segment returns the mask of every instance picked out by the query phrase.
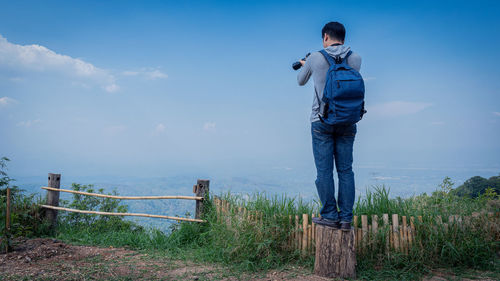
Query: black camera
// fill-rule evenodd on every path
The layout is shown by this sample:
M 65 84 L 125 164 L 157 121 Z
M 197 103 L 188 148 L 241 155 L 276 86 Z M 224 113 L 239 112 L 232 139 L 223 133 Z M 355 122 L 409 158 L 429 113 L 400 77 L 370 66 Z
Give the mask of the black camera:
M 295 70 L 297 70 L 301 68 L 302 67 L 302 63 L 301 65 L 300 61 L 296 61 L 298 62 L 294 62 L 292 65 L 292 68 Z M 304 58 L 300 59 L 305 61 L 306 59 L 310 54 L 311 53 L 307 53 L 307 54 Z

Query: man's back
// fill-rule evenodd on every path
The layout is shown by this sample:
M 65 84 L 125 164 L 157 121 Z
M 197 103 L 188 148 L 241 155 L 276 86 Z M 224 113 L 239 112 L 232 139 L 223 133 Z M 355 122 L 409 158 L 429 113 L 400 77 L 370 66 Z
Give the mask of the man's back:
M 299 73 L 297 77 L 298 82 L 301 86 L 307 83 L 310 77 L 313 76 L 315 95 L 314 93 L 311 117 L 311 122 L 319 121 L 318 112 L 319 114 L 319 106 L 318 99 L 322 98 L 326 80 L 326 74 L 329 68 L 329 63 L 320 52 L 314 52 L 307 58 L 306 62 Z M 343 58 L 346 56 L 350 49 L 351 48 L 344 45 L 339 45 L 337 46 L 329 46 L 325 49 L 327 53 L 333 56 L 339 56 Z M 361 64 L 361 57 L 356 53 L 352 52 L 347 61 L 350 66 L 358 71 L 360 70 Z
M 353 155 L 353 145 L 357 129 L 356 123 L 350 124 L 329 124 L 319 119 L 319 103 L 322 99 L 328 70 L 330 66 L 324 55 L 316 51 L 305 60 L 300 61 L 303 68 L 297 77 L 299 85 L 305 85 L 312 75 L 314 82 L 314 99 L 311 118 L 311 132 L 313 153 L 317 174 L 315 183 L 322 206 L 320 213 L 321 217 L 313 219 L 314 223 L 350 231 L 353 212 L 355 193 L 354 173 L 352 169 Z M 355 53 L 348 55 L 350 48 L 344 45 L 346 32 L 344 26 L 338 22 L 329 22 L 322 28 L 322 44 L 328 54 L 334 57 L 347 58 L 347 64 L 355 70 L 360 71 L 361 57 Z M 338 201 L 335 197 L 335 189 L 333 173 L 335 166 L 339 180 Z

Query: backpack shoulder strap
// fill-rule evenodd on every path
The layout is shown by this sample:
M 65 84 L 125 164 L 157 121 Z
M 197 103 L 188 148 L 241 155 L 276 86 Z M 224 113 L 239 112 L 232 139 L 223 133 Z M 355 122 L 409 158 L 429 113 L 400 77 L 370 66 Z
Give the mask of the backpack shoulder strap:
M 344 56 L 343 63 L 346 63 L 347 65 L 347 61 L 348 57 L 352 54 L 352 51 L 349 50 L 349 51 L 345 57 Z
M 330 66 L 335 64 L 335 62 L 331 56 L 323 49 L 319 51 L 325 58 L 328 62 L 330 65 Z

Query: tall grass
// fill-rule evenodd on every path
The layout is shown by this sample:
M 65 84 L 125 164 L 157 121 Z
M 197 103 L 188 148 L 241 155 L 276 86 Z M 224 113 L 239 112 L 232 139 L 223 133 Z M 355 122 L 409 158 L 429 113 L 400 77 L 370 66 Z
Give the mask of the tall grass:
M 355 215 L 369 215 L 396 214 L 415 217 L 422 216 L 422 222 L 416 221 L 417 237 L 407 255 L 396 252 L 386 253 L 386 233 L 383 226 L 368 249 L 358 254 L 358 261 L 362 270 L 391 268 L 406 272 L 425 272 L 428 268 L 441 267 L 462 267 L 498 271 L 498 262 L 495 254 L 500 250 L 498 239 L 500 232 L 497 224 L 486 224 L 486 215 L 468 225 L 447 222 L 448 215 L 469 215 L 473 212 L 483 212 L 494 211 L 498 216 L 498 195 L 494 194 L 473 199 L 456 197 L 443 187 L 431 195 L 425 194 L 408 198 L 391 198 L 389 189 L 381 186 L 367 191 L 366 196 L 357 200 L 354 210 Z M 204 260 L 216 261 L 234 265 L 242 269 L 249 270 L 273 268 L 292 262 L 312 266 L 313 256 L 303 256 L 295 249 L 288 247 L 288 240 L 294 228 L 294 218 L 290 224 L 289 216 L 317 213 L 320 206 L 313 202 L 305 202 L 299 199 L 285 196 L 266 196 L 262 194 L 234 195 L 228 193 L 220 196 L 233 206 L 222 220 L 218 220 L 212 204 L 206 216 L 208 223 L 202 226 L 185 223 L 178 225 L 169 238 L 177 241 L 176 247 L 187 250 L 196 249 L 197 256 Z M 235 211 L 239 207 L 245 207 L 249 212 L 258 211 L 263 215 L 262 223 L 242 219 L 240 213 Z M 441 216 L 444 222 L 449 224 L 447 230 L 442 226 L 435 226 L 436 216 Z
M 179 248 L 188 249 L 194 249 L 199 259 L 228 264 L 242 270 L 259 270 L 279 267 L 292 262 L 297 262 L 311 265 L 313 257 L 302 257 L 298 251 L 288 246 L 288 240 L 294 226 L 291 222 L 290 217 L 300 213 L 306 213 L 317 212 L 317 205 L 300 199 L 288 197 L 284 195 L 267 197 L 263 194 L 256 193 L 243 196 L 226 193 L 220 196 L 223 200 L 228 201 L 233 208 L 222 218 L 218 218 L 215 206 L 211 200 L 207 212 L 204 217 L 208 223 L 204 225 L 194 225 L 190 223 L 182 223 L 170 234 L 171 242 L 176 241 Z M 237 207 L 245 208 L 249 214 L 261 217 L 261 220 L 248 220 L 237 211 Z
M 147 229 L 127 221 L 118 220 L 102 222 L 95 218 L 84 219 L 85 214 L 80 216 L 66 215 L 60 218 L 57 238 L 74 243 L 122 247 L 145 250 L 162 250 L 165 254 L 180 257 L 185 257 L 206 262 L 217 262 L 229 265 L 233 268 L 245 271 L 261 270 L 280 267 L 292 262 L 311 266 L 314 259 L 310 256 L 302 257 L 299 251 L 288 247 L 288 240 L 294 226 L 290 221 L 289 216 L 305 213 L 318 212 L 318 205 L 313 202 L 307 202 L 297 198 L 291 198 L 284 195 L 280 196 L 267 196 L 263 194 L 256 193 L 249 195 L 234 195 L 227 193 L 219 196 L 229 202 L 233 206 L 245 207 L 249 213 L 258 211 L 262 218 L 261 223 L 244 219 L 232 209 L 223 220 L 219 219 L 212 198 L 206 202 L 203 217 L 207 222 L 203 224 L 186 222 L 172 224 L 169 234 L 153 229 Z M 82 208 L 89 208 L 79 197 L 71 205 L 78 205 Z M 96 209 L 100 209 L 100 204 L 95 202 L 91 205 Z M 84 222 L 93 222 L 89 224 Z
M 15 180 L 9 177 L 7 173 L 7 164 L 10 160 L 5 157 L 0 157 L 0 252 L 11 249 L 11 238 L 18 236 L 33 237 L 43 235 L 49 232 L 49 224 L 43 220 L 42 212 L 40 205 L 42 198 L 33 194 L 27 196 L 23 191 L 13 184 Z M 10 201 L 11 205 L 10 214 L 10 229 L 6 229 L 6 218 L 7 210 L 6 206 L 7 198 L 7 188 L 10 188 Z
M 56 238 L 75 243 L 121 247 L 150 251 L 160 251 L 171 257 L 192 259 L 207 262 L 219 262 L 240 270 L 249 271 L 270 269 L 292 264 L 298 264 L 311 269 L 315 258 L 311 255 L 303 255 L 288 243 L 291 235 L 295 230 L 295 215 L 310 214 L 319 212 L 320 203 L 312 201 L 305 201 L 300 198 L 283 195 L 269 196 L 263 193 L 255 193 L 247 195 L 225 193 L 218 196 L 234 206 L 222 219 L 218 215 L 212 198 L 206 201 L 203 217 L 207 222 L 202 224 L 186 222 L 172 224 L 168 233 L 138 225 L 122 218 L 79 214 L 60 213 Z M 468 225 L 460 225 L 446 221 L 449 215 L 470 215 L 474 212 L 493 212 L 498 216 L 500 203 L 498 195 L 490 191 L 474 199 L 457 197 L 451 191 L 451 184 L 446 178 L 440 189 L 430 195 L 424 194 L 407 198 L 391 198 L 389 189 L 384 186 L 377 186 L 367 191 L 365 196 L 358 198 L 354 208 L 354 215 L 369 215 L 396 214 L 415 217 L 422 216 L 422 223 L 417 221 L 417 237 L 407 255 L 396 252 L 386 253 L 386 233 L 382 227 L 367 250 L 358 253 L 358 275 L 362 278 L 370 279 L 375 276 L 391 279 L 412 279 L 416 276 L 436 267 L 485 269 L 500 272 L 498 259 L 500 230 L 498 224 L 485 224 L 482 219 Z M 100 199 L 75 196 L 71 202 L 61 202 L 66 206 L 84 209 L 126 212 L 127 208 L 117 200 Z M 245 219 L 236 211 L 238 207 L 245 208 L 248 212 L 263 217 L 259 221 Z M 34 200 L 29 198 L 27 208 L 20 208 L 19 216 L 29 220 Z M 436 227 L 434 223 L 437 215 L 450 224 L 446 232 L 443 227 Z M 92 186 L 74 184 L 73 189 L 92 191 Z M 35 235 L 42 236 L 50 233 L 35 231 Z
M 451 192 L 451 183 L 447 177 L 440 186 L 441 188 L 430 195 L 425 194 L 406 198 L 390 198 L 388 189 L 383 186 L 376 187 L 367 191 L 365 197 L 359 198 L 355 206 L 354 213 L 358 215 L 367 215 L 371 224 L 371 215 L 396 214 L 403 216 L 422 216 L 422 223 L 416 220 L 417 234 L 416 241 L 410 249 L 408 255 L 403 255 L 396 253 L 385 255 L 386 231 L 382 227 L 370 250 L 361 252 L 359 259 L 362 266 L 395 267 L 404 270 L 423 270 L 436 267 L 463 267 L 499 271 L 497 253 L 500 249 L 498 239 L 500 232 L 499 226 L 486 217 L 486 212 L 493 212 L 497 217 L 499 213 L 499 196 L 493 193 L 483 195 L 476 198 L 458 197 Z M 453 222 L 448 220 L 450 215 L 469 216 L 474 212 L 482 212 L 481 216 L 470 224 Z M 443 225 L 437 225 L 435 219 L 439 216 L 448 225 L 446 229 Z
M 117 220 L 103 222 L 95 221 L 90 225 L 82 223 L 77 226 L 61 219 L 58 238 L 78 243 L 108 246 L 109 245 L 147 250 L 160 250 L 170 255 L 208 262 L 218 262 L 230 265 L 234 268 L 247 271 L 275 268 L 293 263 L 312 268 L 314 256 L 304 256 L 288 243 L 295 226 L 295 215 L 308 214 L 317 213 L 320 207 L 318 203 L 281 195 L 267 196 L 261 193 L 255 193 L 247 195 L 225 193 L 218 196 L 233 206 L 223 218 L 218 217 L 212 198 L 206 202 L 204 218 L 208 223 L 203 224 L 186 222 L 173 224 L 168 234 L 152 229 L 146 229 L 128 221 Z M 388 255 L 386 249 L 386 233 L 383 226 L 367 250 L 358 253 L 359 269 L 366 273 L 374 268 L 398 270 L 402 272 L 425 272 L 428 268 L 439 267 L 459 267 L 498 270 L 496 255 L 499 249 L 498 237 L 500 232 L 497 226 L 490 226 L 486 229 L 480 220 L 466 226 L 450 223 L 446 232 L 443 227 L 436 227 L 434 223 L 436 216 L 441 216 L 446 223 L 448 215 L 469 215 L 473 212 L 489 211 L 498 212 L 498 194 L 483 195 L 474 199 L 456 197 L 442 188 L 431 195 L 423 195 L 406 198 L 390 198 L 390 189 L 380 186 L 367 191 L 366 196 L 359 198 L 354 207 L 354 215 L 369 215 L 396 214 L 408 216 L 422 216 L 422 223 L 416 221 L 417 227 L 416 240 L 406 256 L 396 251 Z M 236 211 L 239 207 L 245 208 L 248 212 L 262 216 L 261 220 L 249 220 L 244 218 Z M 78 217 L 79 221 L 89 221 Z M 115 209 L 120 205 L 113 203 Z

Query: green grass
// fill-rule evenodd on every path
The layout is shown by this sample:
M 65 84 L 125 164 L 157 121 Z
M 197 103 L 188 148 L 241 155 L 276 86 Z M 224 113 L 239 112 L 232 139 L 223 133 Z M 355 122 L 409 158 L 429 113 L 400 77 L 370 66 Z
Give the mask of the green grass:
M 390 256 L 384 255 L 385 237 L 385 231 L 381 230 L 372 249 L 360 255 L 358 259 L 367 264 L 366 268 L 397 268 L 402 271 L 425 273 L 430 268 L 440 267 L 445 268 L 464 268 L 499 271 L 497 253 L 500 247 L 498 239 L 500 232 L 497 219 L 492 222 L 485 214 L 481 215 L 470 224 L 460 224 L 451 222 L 447 219 L 451 215 L 469 216 L 474 212 L 494 212 L 498 217 L 498 195 L 492 194 L 475 198 L 468 198 L 458 197 L 449 192 L 451 186 L 446 178 L 439 190 L 430 195 L 425 194 L 408 198 L 390 198 L 388 189 L 384 187 L 377 187 L 372 191 L 367 191 L 366 197 L 359 199 L 355 207 L 355 215 L 367 214 L 371 221 L 371 215 L 394 214 L 410 217 L 422 216 L 423 223 L 416 222 L 417 234 L 415 246 L 410 248 L 408 256 L 394 254 Z M 448 231 L 442 226 L 435 226 L 436 216 L 441 216 L 444 223 L 448 223 Z
M 131 248 L 151 252 L 162 251 L 166 256 L 203 262 L 213 262 L 223 264 L 238 272 L 259 271 L 286 267 L 292 264 L 312 269 L 314 256 L 301 256 L 298 251 L 287 247 L 288 238 L 294 227 L 289 220 L 289 216 L 305 213 L 318 213 L 319 205 L 315 202 L 307 202 L 285 196 L 272 196 L 268 197 L 263 194 L 253 194 L 246 196 L 226 193 L 219 196 L 236 207 L 245 207 L 250 213 L 259 212 L 263 218 L 261 224 L 242 219 L 234 207 L 223 221 L 218 220 L 213 201 L 209 199 L 204 217 L 208 222 L 204 224 L 184 222 L 173 225 L 169 234 L 152 229 L 146 229 L 129 222 L 119 220 L 101 225 L 95 223 L 91 226 L 82 225 L 79 227 L 61 222 L 57 238 L 74 243 Z M 497 197 L 460 198 L 442 191 L 438 191 L 431 195 L 424 195 L 407 198 L 390 198 L 388 189 L 384 187 L 376 187 L 358 200 L 354 210 L 355 214 L 379 215 L 396 213 L 400 215 L 423 217 L 423 223 L 417 225 L 416 247 L 410 248 L 407 256 L 394 252 L 389 255 L 385 254 L 385 238 L 382 230 L 370 250 L 358 254 L 358 274 L 360 279 L 379 279 L 412 280 L 429 273 L 433 268 L 449 268 L 466 270 L 475 269 L 499 272 L 496 254 L 499 249 L 499 244 L 492 236 L 492 231 L 498 233 L 498 228 L 485 231 L 480 221 L 468 227 L 450 224 L 449 231 L 445 232 L 442 228 L 434 228 L 431 224 L 437 215 L 441 215 L 444 219 L 451 214 L 468 215 L 477 211 L 496 211 Z
M 8 158 L 0 158 L 0 222 L 5 221 L 5 187 L 12 187 L 12 224 L 9 232 L 0 223 L 0 246 L 3 250 L 11 237 L 54 237 L 71 243 L 88 245 L 124 247 L 171 259 L 182 259 L 205 263 L 215 263 L 225 265 L 232 275 L 253 272 L 263 272 L 270 269 L 285 269 L 296 265 L 312 271 L 314 259 L 313 255 L 303 256 L 298 251 L 287 246 L 289 237 L 294 228 L 295 215 L 310 214 L 319 212 L 320 204 L 316 201 L 311 202 L 283 195 L 267 196 L 264 192 L 247 195 L 223 194 L 219 196 L 236 208 L 245 208 L 249 213 L 263 217 L 260 223 L 242 218 L 233 208 L 223 220 L 218 219 L 212 198 L 207 198 L 203 224 L 186 222 L 173 224 L 169 233 L 143 227 L 119 217 L 111 217 L 60 212 L 57 230 L 52 230 L 43 218 L 43 210 L 39 206 L 43 199 L 33 195 L 26 195 L 12 184 L 13 180 L 5 173 Z M 475 198 L 458 197 L 452 188 L 453 184 L 449 178 L 445 178 L 439 189 L 429 195 L 425 194 L 402 198 L 391 198 L 389 188 L 379 186 L 367 191 L 365 196 L 359 198 L 354 207 L 354 215 L 368 215 L 370 224 L 371 215 L 394 214 L 410 217 L 422 216 L 422 223 L 416 221 L 417 233 L 416 240 L 406 256 L 396 252 L 385 253 L 386 232 L 382 226 L 369 248 L 358 254 L 358 278 L 368 280 L 415 280 L 437 269 L 442 272 L 453 271 L 457 277 L 474 275 L 475 270 L 481 270 L 493 279 L 500 279 L 500 271 L 498 255 L 500 251 L 500 227 L 498 221 L 500 206 L 499 196 L 491 188 Z M 127 207 L 118 200 L 75 195 L 69 203 L 61 199 L 61 205 L 72 208 L 112 212 L 127 212 Z M 470 216 L 474 212 L 483 212 L 472 224 L 461 226 L 447 221 L 450 215 Z M 103 193 L 103 189 L 95 189 L 90 185 L 72 184 L 74 190 Z M 448 225 L 448 230 L 433 225 L 438 215 Z M 497 219 L 490 224 L 485 212 L 492 212 Z
M 449 192 L 450 183 L 445 179 L 439 190 L 430 195 L 423 195 L 406 198 L 390 198 L 388 189 L 384 187 L 376 187 L 365 196 L 357 201 L 354 212 L 358 215 L 364 214 L 369 215 L 396 214 L 408 216 L 422 216 L 424 223 L 417 223 L 417 234 L 415 246 L 409 249 L 408 256 L 394 252 L 387 256 L 385 250 L 385 233 L 382 228 L 371 248 L 358 255 L 360 276 L 367 272 L 376 271 L 381 278 L 406 279 L 410 280 L 427 273 L 433 268 L 474 269 L 499 272 L 497 253 L 500 249 L 498 239 L 500 231 L 497 224 L 485 224 L 488 220 L 485 215 L 481 216 L 470 225 L 461 225 L 447 222 L 448 215 L 470 215 L 474 212 L 494 212 L 498 215 L 498 195 L 492 194 L 472 199 L 457 197 Z M 198 255 L 208 260 L 232 265 L 242 270 L 259 270 L 279 267 L 292 262 L 312 269 L 313 256 L 303 257 L 297 252 L 286 247 L 286 242 L 292 229 L 287 216 L 305 213 L 317 213 L 319 204 L 306 202 L 284 196 L 275 196 L 268 198 L 261 194 L 254 194 L 247 197 L 225 194 L 221 196 L 235 206 L 242 206 L 248 210 L 262 212 L 263 224 L 258 224 L 239 220 L 238 212 L 230 212 L 227 219 L 231 224 L 217 222 L 213 209 L 209 211 L 206 217 L 209 223 L 202 228 L 197 228 L 189 224 L 182 224 L 172 236 L 183 242 L 178 244 L 180 249 L 195 247 Z M 442 217 L 444 222 L 450 223 L 446 232 L 443 227 L 433 227 L 437 215 Z M 199 231 L 199 239 L 182 239 L 195 235 Z
M 122 218 L 60 212 L 57 233 L 37 233 L 38 236 L 49 235 L 67 242 L 88 245 L 124 247 L 151 254 L 159 254 L 169 258 L 190 260 L 203 263 L 215 263 L 225 265 L 234 274 L 239 274 L 285 268 L 295 265 L 312 270 L 314 259 L 313 255 L 303 256 L 296 250 L 288 247 L 288 239 L 294 228 L 294 215 L 319 213 L 319 202 L 310 202 L 284 195 L 268 196 L 264 194 L 236 195 L 228 193 L 218 196 L 234 206 L 224 220 L 218 219 L 213 197 L 207 200 L 204 218 L 208 222 L 203 224 L 186 222 L 173 224 L 168 234 L 155 229 L 145 228 Z M 382 186 L 367 191 L 366 196 L 359 198 L 354 207 L 355 215 L 369 215 L 396 214 L 408 216 L 422 216 L 424 223 L 417 223 L 417 235 L 415 243 L 406 256 L 393 251 L 389 256 L 385 251 L 385 233 L 382 226 L 370 249 L 358 254 L 358 278 L 368 280 L 414 280 L 428 274 L 434 269 L 468 272 L 475 270 L 487 271 L 496 276 L 500 275 L 498 259 L 500 230 L 498 224 L 485 226 L 486 216 L 481 216 L 474 224 L 463 227 L 456 224 L 450 224 L 447 232 L 441 227 L 435 228 L 432 224 L 438 215 L 446 222 L 449 215 L 470 215 L 474 212 L 493 212 L 498 215 L 500 203 L 497 194 L 486 193 L 476 198 L 462 198 L 452 194 L 449 179 L 445 179 L 439 190 L 430 195 L 425 194 L 406 198 L 391 198 L 389 189 Z M 117 212 L 126 212 L 127 208 L 114 200 L 75 196 L 71 202 L 61 202 L 66 206 L 83 209 Z M 261 223 L 244 219 L 236 211 L 238 207 L 246 208 L 249 213 L 262 215 Z M 91 192 L 94 187 L 74 184 L 73 189 Z M 31 204 L 25 204 L 27 212 L 32 212 Z M 15 222 L 28 217 L 21 214 Z

